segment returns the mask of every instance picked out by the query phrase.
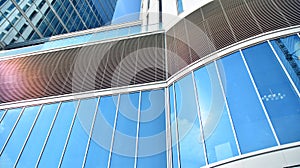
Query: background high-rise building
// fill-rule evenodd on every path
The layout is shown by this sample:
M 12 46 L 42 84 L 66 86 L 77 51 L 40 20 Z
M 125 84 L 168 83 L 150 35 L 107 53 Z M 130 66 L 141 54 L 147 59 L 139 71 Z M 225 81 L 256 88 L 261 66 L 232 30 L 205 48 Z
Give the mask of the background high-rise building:
M 287 168 L 300 166 L 300 78 L 300 2 L 295 0 L 145 0 L 140 3 L 140 12 L 129 16 L 125 16 L 116 22 L 138 17 L 140 19 L 134 21 L 54 36 L 50 38 L 10 45 L 0 53 L 0 167 L 90 167 L 113 168 L 123 167 L 136 168 L 160 167 L 175 168 L 224 167 L 250 168 L 254 167 Z M 123 9 L 133 7 L 128 3 L 124 3 Z
M 34 40 L 61 34 L 94 28 L 110 24 L 114 13 L 117 0 L 51 0 L 2 0 L 0 4 L 0 39 L 2 48 L 12 43 Z

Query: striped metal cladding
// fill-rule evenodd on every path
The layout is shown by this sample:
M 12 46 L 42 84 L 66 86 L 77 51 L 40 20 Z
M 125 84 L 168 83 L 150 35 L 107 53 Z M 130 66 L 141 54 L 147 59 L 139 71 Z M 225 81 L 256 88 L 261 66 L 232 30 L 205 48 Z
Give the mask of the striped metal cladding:
M 89 91 L 136 84 L 152 82 L 165 80 L 165 68 L 163 46 L 164 39 L 164 34 L 157 34 L 147 36 L 87 46 L 69 49 L 31 56 L 0 61 L 0 101 L 1 103 L 52 96 Z

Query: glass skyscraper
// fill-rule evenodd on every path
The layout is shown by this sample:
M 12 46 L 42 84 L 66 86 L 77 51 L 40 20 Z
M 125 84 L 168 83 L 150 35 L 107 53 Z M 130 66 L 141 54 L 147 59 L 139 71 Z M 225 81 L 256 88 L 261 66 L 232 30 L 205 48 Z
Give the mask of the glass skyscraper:
M 116 0 L 76 0 L 2 0 L 0 3 L 0 29 L 1 31 L 0 35 L 1 47 L 3 48 L 7 45 L 14 43 L 34 40 L 61 34 L 67 33 L 99 27 L 105 25 L 110 24 L 113 16 L 116 4 Z
M 54 167 L 147 168 L 160 167 L 165 168 L 234 167 L 242 168 L 263 167 L 299 167 L 300 163 L 300 21 L 300 2 L 296 0 L 283 1 L 279 0 L 261 1 L 257 0 L 181 1 L 174 0 L 158 1 L 149 0 L 141 2 L 140 18 L 138 21 L 106 26 L 92 30 L 55 36 L 46 41 L 36 42 L 29 46 L 27 41 L 23 47 L 0 51 L 0 167 Z

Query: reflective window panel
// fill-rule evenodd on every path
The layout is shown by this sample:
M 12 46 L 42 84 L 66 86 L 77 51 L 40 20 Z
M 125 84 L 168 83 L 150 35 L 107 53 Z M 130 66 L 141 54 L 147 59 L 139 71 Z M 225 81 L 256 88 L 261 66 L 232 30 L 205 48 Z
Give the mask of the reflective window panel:
M 72 131 L 69 138 L 65 153 L 64 154 L 62 163 L 61 167 L 75 167 L 83 164 L 84 157 L 87 146 L 88 140 L 90 135 L 90 131 L 93 121 L 97 103 L 98 102 L 98 98 L 93 98 L 91 99 L 84 99 L 80 101 L 80 103 L 74 124 L 72 128 Z
M 271 41 L 272 46 L 283 64 L 287 70 L 293 80 L 299 91 L 300 89 L 300 40 L 299 36 L 295 35 L 291 36 L 290 36 L 283 38 L 276 39 Z
M 169 89 L 169 103 L 170 115 L 171 129 L 172 153 L 172 164 L 173 168 L 177 168 L 178 166 L 178 150 L 178 145 L 177 134 L 178 136 L 177 129 L 177 125 L 175 119 L 176 121 L 176 114 L 174 108 L 175 110 L 174 103 L 174 85 L 170 85 L 168 89 Z
M 276 57 L 267 42 L 252 47 L 248 48 L 243 51 L 246 60 L 248 64 L 259 92 L 270 118 L 279 140 L 281 144 L 284 144 L 299 141 L 300 139 L 300 135 L 299 133 L 300 127 L 299 123 L 300 119 L 300 99 L 288 78 L 279 63 Z
M 153 90 L 151 91 L 143 91 L 141 99 L 141 107 L 139 127 L 138 151 L 137 166 L 139 168 L 166 167 L 167 162 L 166 153 L 166 139 L 165 126 L 166 128 L 165 121 L 165 97 L 164 90 Z
M 15 109 L 9 109 L 6 114 L 2 120 L 0 124 L 1 131 L 0 132 L 0 149 L 2 149 L 12 129 L 16 122 L 18 117 L 21 113 L 22 108 L 19 108 Z M 0 165 L 3 166 L 5 165 Z M 8 164 L 7 166 L 9 166 Z
M 28 134 L 33 124 L 35 119 L 37 116 L 40 106 L 34 106 L 30 107 L 26 107 L 21 117 L 13 131 L 8 142 L 5 147 L 0 157 L 0 165 L 4 167 L 13 167 L 16 161 Z
M 176 109 L 177 115 L 178 129 L 179 139 L 178 139 L 180 150 L 179 148 L 180 154 L 180 161 L 181 167 L 197 168 L 206 164 L 205 159 L 201 132 L 196 103 L 194 86 L 192 77 L 191 73 L 175 83 L 175 87 Z
M 200 108 L 200 112 L 203 126 L 204 134 L 204 138 L 207 152 L 208 162 L 211 163 L 226 159 L 238 155 L 238 152 L 234 135 L 233 130 L 231 126 L 230 120 L 223 95 L 222 90 L 216 69 L 215 65 L 216 64 L 212 63 L 194 72 L 197 89 L 198 99 Z
M 4 118 L 5 112 L 5 110 L 0 110 L 0 121 L 1 123 L 3 116 Z
M 277 145 L 266 116 L 260 102 L 250 78 L 241 56 L 239 52 L 237 52 L 217 61 L 218 68 L 224 88 L 230 112 L 236 132 L 238 141 L 240 146 L 241 154 L 255 151 Z
M 58 103 L 54 104 L 43 105 L 39 116 L 35 124 L 30 136 L 22 153 L 18 162 L 17 167 L 23 168 L 26 167 L 34 167 L 38 159 L 40 152 L 41 151 L 51 125 L 55 118 L 54 118 L 58 108 Z
M 137 93 L 123 94 L 120 96 L 120 100 L 117 117 L 116 126 L 112 151 L 110 166 L 111 168 L 128 167 L 134 167 L 135 157 L 136 145 L 136 141 L 137 123 L 138 119 L 139 97 L 139 92 L 135 92 Z
M 95 168 L 97 167 L 101 168 L 103 167 L 107 167 L 110 150 L 113 131 L 117 105 L 118 97 L 119 96 L 103 96 L 105 97 L 100 97 L 100 100 L 96 117 L 93 130 L 91 139 L 90 144 L 88 148 L 88 152 L 86 157 L 85 167 L 91 167 Z
M 42 155 L 38 163 L 39 168 L 40 167 L 58 167 L 59 163 L 67 138 L 70 127 L 72 123 L 72 119 L 73 119 L 76 107 L 77 107 L 78 101 L 74 101 L 70 102 L 63 102 L 58 112 L 58 114 L 50 134 L 46 141 L 47 141 L 46 145 L 43 151 L 42 150 Z

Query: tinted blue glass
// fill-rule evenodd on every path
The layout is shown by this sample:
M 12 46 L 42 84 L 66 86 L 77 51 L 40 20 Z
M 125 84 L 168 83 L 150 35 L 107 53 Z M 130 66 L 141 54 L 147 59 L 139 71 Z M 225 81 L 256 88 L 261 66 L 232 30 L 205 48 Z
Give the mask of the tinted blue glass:
M 146 91 L 142 92 L 141 103 L 140 126 L 139 131 L 138 154 L 137 167 L 141 168 L 154 167 L 166 167 L 166 150 L 165 119 L 165 98 L 163 90 L 154 90 L 152 91 Z
M 92 123 L 93 123 L 93 119 L 95 112 L 98 99 L 96 98 L 92 98 L 94 99 L 85 99 L 80 101 L 80 105 L 79 105 L 77 114 L 72 130 L 68 143 L 63 159 L 62 163 L 62 167 L 80 167 L 83 163 L 85 153 L 91 127 Z
M 180 159 L 181 167 L 188 167 L 190 168 L 197 167 L 197 168 L 205 165 L 205 159 L 201 134 L 199 121 L 197 113 L 197 109 L 195 96 L 195 92 L 191 74 L 189 74 L 175 83 L 175 89 L 176 107 L 178 127 L 179 138 L 178 143 L 179 141 Z
M 106 39 L 112 38 L 115 38 L 117 36 L 118 30 L 119 29 L 117 29 L 108 31 L 107 30 Z
M 86 34 L 88 35 L 85 35 L 74 37 L 58 40 L 48 42 L 43 44 L 42 49 L 40 50 L 45 50 L 54 48 L 63 47 L 74 45 L 81 44 L 88 42 L 89 40 L 92 36 L 91 34 Z
M 99 168 L 107 167 L 109 154 L 110 149 L 115 117 L 116 111 L 117 100 L 117 96 L 108 96 L 104 97 L 101 97 L 95 122 L 91 140 L 90 145 L 88 149 L 87 159 L 85 165 L 85 167 L 101 167 Z
M 72 121 L 78 101 L 74 101 L 72 102 L 63 102 L 58 113 L 58 115 L 56 119 L 50 134 L 46 145 L 39 163 L 39 167 L 57 167 L 59 163 L 62 153 L 67 137 Z
M 177 0 L 177 7 L 178 13 L 182 13 L 183 11 L 183 9 L 182 0 Z
M 175 117 L 176 117 L 174 109 L 174 96 L 173 85 L 172 85 L 168 88 L 169 90 L 169 94 L 170 116 L 171 126 L 172 148 L 172 164 L 174 168 L 177 168 L 178 166 L 178 159 L 177 142 L 176 134 L 177 130 L 177 126 L 175 122 Z
M 2 148 L 14 125 L 21 111 L 21 109 L 19 108 L 15 109 L 12 109 L 8 110 L 6 114 L 0 124 L 0 148 Z
M 0 122 L 1 122 L 3 117 L 4 117 L 5 110 L 0 110 Z
M 31 52 L 40 50 L 42 47 L 42 45 L 35 45 L 33 46 L 25 47 L 17 49 L 9 50 L 4 51 L 6 52 L 1 52 L 0 55 L 0 57 L 4 56 L 13 55 L 21 54 Z
M 99 41 L 105 39 L 106 39 L 107 35 L 107 33 L 105 30 L 104 32 L 100 32 L 93 34 L 92 35 L 92 36 L 89 41 L 91 42 L 92 41 Z
M 283 144 L 293 142 L 300 141 L 300 135 L 299 133 L 300 127 L 299 123 L 300 119 L 300 100 L 284 72 L 275 56 L 267 42 L 259 45 L 243 50 L 245 57 L 257 86 L 260 94 L 267 110 L 275 130 L 281 143 Z
M 33 129 L 20 158 L 18 162 L 17 167 L 22 167 L 20 168 L 29 167 L 34 167 L 36 163 L 43 145 L 45 140 L 51 124 L 53 120 L 58 107 L 58 104 L 48 104 L 50 105 L 45 105 L 43 106 L 39 116 Z
M 120 96 L 120 101 L 118 114 L 117 118 L 116 129 L 114 137 L 113 151 L 111 159 L 111 167 L 134 167 L 134 161 L 136 146 L 136 135 L 138 116 L 139 93 L 132 93 L 130 94 L 124 94 Z
M 41 107 L 37 106 L 32 106 L 34 107 L 29 107 L 25 108 L 25 110 L 22 115 L 10 138 L 3 152 L 0 157 L 0 165 L 4 165 L 6 164 L 11 165 L 15 163 L 20 151 L 21 150 L 26 138 L 36 116 L 37 116 L 39 108 Z
M 225 103 L 222 92 L 219 79 L 214 64 L 210 64 L 194 72 L 200 108 L 201 116 L 203 127 L 208 160 L 210 164 L 211 163 L 226 159 L 238 155 L 237 147 L 235 141 L 233 132 L 228 115 L 227 109 Z
M 276 142 L 272 132 L 253 86 L 242 59 L 241 55 L 237 52 L 226 57 L 218 61 L 218 66 L 220 74 L 225 91 L 229 108 L 233 122 L 236 132 L 241 151 L 241 153 L 246 153 L 270 147 L 276 145 Z
M 133 26 L 129 28 L 129 34 L 137 34 L 141 32 L 141 26 Z
M 293 35 L 285 38 L 275 39 L 277 40 L 272 40 L 271 43 L 279 57 L 282 62 L 289 73 L 294 82 L 298 89 L 299 91 L 300 89 L 300 58 L 299 60 L 300 52 L 300 39 L 297 35 Z M 297 77 L 297 73 L 299 74 Z
M 129 27 L 125 27 L 125 28 L 118 29 L 118 36 L 127 36 L 129 32 Z

